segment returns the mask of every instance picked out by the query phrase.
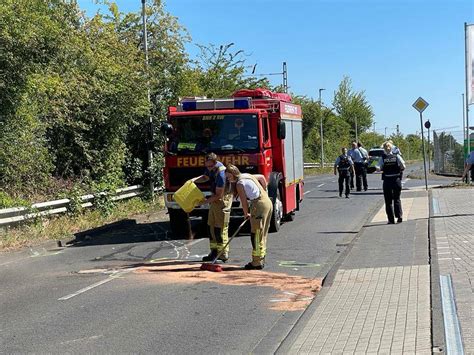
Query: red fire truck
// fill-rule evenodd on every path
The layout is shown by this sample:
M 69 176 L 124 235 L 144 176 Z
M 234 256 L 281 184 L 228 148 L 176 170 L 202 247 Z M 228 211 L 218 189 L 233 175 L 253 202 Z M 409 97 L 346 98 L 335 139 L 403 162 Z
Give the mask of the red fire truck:
M 288 94 L 274 93 L 266 89 L 238 90 L 230 99 L 216 99 L 194 98 L 183 99 L 177 107 L 169 107 L 167 121 L 161 123 L 161 131 L 166 135 L 164 176 L 165 188 L 165 203 L 169 213 L 171 228 L 174 234 L 182 235 L 189 224 L 185 221 L 188 217 L 173 199 L 173 193 L 189 179 L 202 174 L 204 170 L 204 161 L 206 153 L 213 152 L 217 154 L 221 162 L 234 164 L 244 173 L 258 173 L 264 175 L 268 182 L 268 191 L 274 207 L 270 230 L 274 232 L 279 230 L 281 222 L 285 220 L 292 220 L 303 198 L 303 155 L 302 132 L 302 114 L 301 107 L 291 103 L 291 98 Z M 208 206 L 201 206 L 194 210 L 190 215 L 201 216 L 206 222 Z M 241 212 L 240 202 L 235 200 L 232 211 Z M 206 195 L 210 193 L 207 186 L 200 186 Z

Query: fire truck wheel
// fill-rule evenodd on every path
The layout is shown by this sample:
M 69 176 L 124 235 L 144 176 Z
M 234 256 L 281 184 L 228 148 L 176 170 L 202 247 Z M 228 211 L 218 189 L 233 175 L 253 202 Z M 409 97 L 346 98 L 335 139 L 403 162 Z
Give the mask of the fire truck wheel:
M 188 216 L 183 210 L 179 209 L 173 209 L 169 208 L 168 210 L 170 222 L 170 228 L 172 233 L 174 237 L 179 238 L 186 238 L 189 234 L 189 228 L 190 224 L 188 222 Z
M 276 190 L 276 195 L 273 197 L 271 197 L 273 204 L 273 212 L 270 223 L 270 232 L 277 232 L 279 231 L 283 215 L 283 205 L 281 199 L 280 190 L 278 187 Z

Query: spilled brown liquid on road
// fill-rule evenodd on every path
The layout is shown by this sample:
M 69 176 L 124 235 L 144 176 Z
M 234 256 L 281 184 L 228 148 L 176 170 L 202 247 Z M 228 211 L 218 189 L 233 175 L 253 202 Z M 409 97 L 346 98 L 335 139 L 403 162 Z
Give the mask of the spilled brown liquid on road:
M 185 261 L 173 260 L 164 260 L 156 262 L 140 264 L 132 266 L 132 272 L 156 283 L 167 284 L 178 284 L 211 282 L 228 286 L 253 286 L 270 287 L 280 292 L 275 297 L 269 300 L 268 308 L 280 311 L 294 311 L 303 310 L 307 307 L 321 287 L 322 279 L 311 279 L 298 276 L 293 276 L 282 273 L 276 273 L 257 270 L 245 270 L 236 265 L 225 265 L 222 272 L 212 272 L 200 270 L 201 263 L 193 263 Z M 93 270 L 84 270 L 79 273 L 92 273 L 96 272 L 105 273 L 105 269 L 95 269 Z

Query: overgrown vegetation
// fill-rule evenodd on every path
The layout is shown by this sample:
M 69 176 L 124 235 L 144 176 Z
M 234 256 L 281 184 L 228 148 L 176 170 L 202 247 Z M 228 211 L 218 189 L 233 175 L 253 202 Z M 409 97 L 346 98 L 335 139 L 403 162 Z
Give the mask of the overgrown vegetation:
M 99 193 L 132 184 L 144 184 L 151 176 L 160 186 L 163 157 L 160 147 L 163 140 L 155 124 L 153 135 L 149 134 L 149 116 L 156 122 L 162 120 L 169 105 L 175 105 L 181 96 L 227 97 L 240 88 L 270 87 L 269 80 L 246 75 L 248 55 L 233 44 L 199 44 L 200 54 L 197 58 L 190 58 L 184 47 L 192 38 L 176 17 L 168 13 L 160 0 L 147 0 L 149 67 L 144 66 L 141 13 L 121 13 L 115 3 L 107 1 L 109 12 L 89 18 L 81 11 L 74 0 L 5 0 L 0 3 L 0 208 L 37 202 L 66 196 L 74 201 L 69 212 L 76 215 L 80 210 L 79 193 L 94 193 L 102 214 L 108 214 L 115 209 L 109 197 Z M 366 145 L 380 145 L 385 137 L 367 132 L 372 125 L 373 113 L 364 93 L 352 90 L 350 78 L 344 77 L 334 95 L 331 110 L 308 97 L 294 94 L 294 101 L 302 106 L 304 117 L 304 156 L 306 161 L 319 161 L 321 143 L 320 120 L 323 124 L 326 163 L 333 161 L 339 153 L 341 146 L 347 146 L 354 137 L 356 120 L 358 135 Z M 393 136 L 393 140 L 411 160 L 420 154 L 418 136 Z M 147 149 L 153 149 L 155 157 L 151 169 L 147 160 Z
M 61 240 L 66 241 L 73 238 L 74 234 L 80 231 L 86 231 L 127 218 L 132 215 L 157 212 L 162 209 L 162 201 L 152 202 L 143 200 L 139 198 L 133 198 L 133 199 L 122 202 L 110 210 L 106 216 L 100 209 L 92 210 L 86 210 L 82 213 L 71 215 L 65 215 L 45 220 L 39 219 L 31 223 L 14 228 L 4 230 L 0 229 L 0 250 L 9 249 L 16 249 L 20 247 L 34 245 L 46 240 Z

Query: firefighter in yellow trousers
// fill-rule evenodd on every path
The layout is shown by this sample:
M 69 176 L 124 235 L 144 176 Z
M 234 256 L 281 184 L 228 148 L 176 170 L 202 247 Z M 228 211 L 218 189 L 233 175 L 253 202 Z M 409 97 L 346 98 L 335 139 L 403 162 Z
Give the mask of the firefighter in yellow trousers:
M 208 224 L 210 231 L 210 251 L 209 255 L 203 257 L 202 261 L 212 261 L 224 247 L 227 243 L 228 239 L 228 231 L 233 194 L 229 184 L 226 184 L 225 171 L 225 166 L 217 160 L 217 155 L 213 153 L 208 153 L 205 159 L 205 165 L 207 169 L 203 175 L 192 179 L 195 183 L 211 182 L 211 187 L 212 195 L 205 199 L 199 204 L 209 204 L 208 220 Z M 225 252 L 218 258 L 225 263 L 228 259 L 228 253 L 229 249 L 227 245 Z
M 244 269 L 251 270 L 255 269 L 259 270 L 263 269 L 265 260 L 267 239 L 273 208 L 272 202 L 268 196 L 266 189 L 267 183 L 264 176 L 257 174 L 253 175 L 249 174 L 242 174 L 237 167 L 231 164 L 226 164 L 226 178 L 231 183 L 235 183 L 237 192 L 241 202 L 245 219 L 250 217 L 251 229 L 252 255 L 252 261 L 245 265 Z M 250 207 L 247 201 L 250 200 Z

